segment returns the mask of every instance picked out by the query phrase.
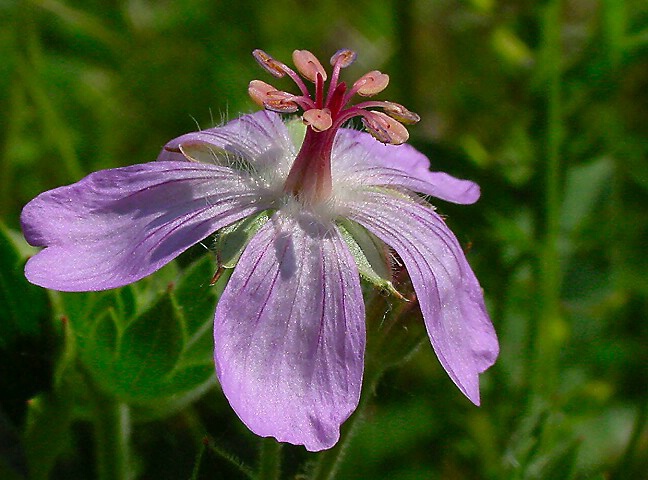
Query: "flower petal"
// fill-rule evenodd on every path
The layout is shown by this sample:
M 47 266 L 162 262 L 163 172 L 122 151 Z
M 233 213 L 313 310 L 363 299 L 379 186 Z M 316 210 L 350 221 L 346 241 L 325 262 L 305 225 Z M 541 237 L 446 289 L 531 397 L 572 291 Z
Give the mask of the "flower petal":
M 221 126 L 183 135 L 167 143 L 157 159 L 160 160 L 187 161 L 181 153 L 176 153 L 182 144 L 197 144 L 206 143 L 214 147 L 214 151 L 208 156 L 197 159 L 206 163 L 220 163 L 234 159 L 242 159 L 249 163 L 254 169 L 262 171 L 269 169 L 286 171 L 284 177 L 296 155 L 296 149 L 290 137 L 289 132 L 278 114 L 266 110 L 247 115 L 243 115 Z M 225 155 L 218 155 L 221 151 Z
M 431 172 L 428 158 L 409 145 L 386 145 L 377 141 L 369 134 L 348 129 L 341 129 L 338 134 L 334 148 L 332 162 L 335 179 L 345 188 L 350 185 L 370 185 L 400 187 L 426 194 L 454 203 L 469 204 L 476 202 L 480 195 L 479 186 L 473 182 L 456 178 L 444 172 Z
M 214 331 L 216 369 L 225 395 L 240 418 L 252 431 L 261 436 L 273 436 L 279 441 L 305 445 L 308 450 L 317 451 L 332 447 L 339 439 L 339 427 L 357 407 L 362 380 L 365 339 L 364 306 L 357 269 L 344 242 L 333 225 L 323 225 L 303 214 L 296 218 L 279 211 L 254 237 L 244 252 L 217 306 Z
M 76 183 L 43 193 L 27 204 L 22 212 L 21 221 L 24 234 L 30 244 L 46 248 L 30 259 L 25 268 L 25 274 L 32 283 L 51 289 L 67 291 L 103 290 L 131 283 L 159 269 L 189 247 L 218 229 L 263 208 L 266 201 L 261 191 L 250 186 L 250 180 L 239 173 L 223 167 L 184 162 L 152 162 L 152 163 L 96 172 Z
M 459 388 L 474 403 L 479 405 L 479 384 L 478 375 L 493 364 L 499 351 L 497 338 L 485 307 L 482 290 L 455 237 L 440 217 L 430 208 L 404 198 L 377 192 L 365 192 L 364 197 L 352 206 L 350 218 L 358 222 L 394 248 L 406 266 L 418 299 L 432 345 L 442 365 Z

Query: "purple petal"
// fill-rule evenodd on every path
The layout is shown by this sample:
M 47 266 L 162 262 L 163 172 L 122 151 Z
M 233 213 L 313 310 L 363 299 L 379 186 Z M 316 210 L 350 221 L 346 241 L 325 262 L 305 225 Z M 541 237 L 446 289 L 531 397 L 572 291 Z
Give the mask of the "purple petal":
M 245 160 L 251 164 L 254 168 L 263 169 L 270 167 L 274 169 L 281 167 L 288 169 L 296 154 L 296 150 L 291 140 L 287 129 L 278 114 L 264 110 L 248 115 L 244 115 L 222 126 L 186 134 L 168 142 L 160 154 L 157 160 L 167 160 L 184 161 L 188 160 L 181 154 L 169 151 L 169 149 L 176 150 L 183 144 L 208 143 L 218 150 L 222 150 L 230 156 L 234 156 Z M 215 157 L 204 159 L 209 163 L 217 163 L 221 160 L 227 160 L 226 156 L 220 159 Z
M 82 291 L 108 289 L 131 283 L 159 269 L 186 249 L 220 228 L 263 208 L 263 196 L 249 186 L 250 181 L 241 174 L 223 167 L 184 162 L 152 162 L 152 163 L 96 172 L 76 183 L 43 193 L 26 205 L 22 212 L 21 221 L 24 234 L 30 244 L 46 248 L 30 259 L 25 268 L 25 274 L 32 283 L 51 289 L 67 291 Z
M 479 384 L 478 375 L 494 363 L 499 351 L 496 335 L 485 308 L 482 290 L 455 237 L 440 217 L 430 208 L 402 198 L 375 192 L 366 192 L 364 197 L 351 207 L 350 218 L 358 222 L 394 248 L 405 264 L 417 295 L 431 342 L 442 365 L 459 388 L 474 403 L 479 405 Z
M 409 145 L 386 145 L 379 142 L 367 133 L 342 128 L 338 134 L 334 148 L 333 169 L 341 182 L 350 177 L 355 184 L 400 187 L 426 194 L 454 203 L 469 204 L 476 202 L 481 194 L 478 185 L 470 181 L 458 179 L 443 172 L 431 172 L 428 158 Z
M 308 450 L 317 451 L 332 447 L 339 439 L 339 427 L 357 407 L 362 380 L 365 339 L 364 306 L 357 269 L 346 245 L 333 225 L 322 225 L 303 215 L 298 218 L 287 216 L 280 211 L 255 236 L 245 250 L 218 304 L 215 319 L 215 363 L 222 388 L 231 405 L 244 423 L 259 436 L 273 436 L 279 441 L 305 445 Z

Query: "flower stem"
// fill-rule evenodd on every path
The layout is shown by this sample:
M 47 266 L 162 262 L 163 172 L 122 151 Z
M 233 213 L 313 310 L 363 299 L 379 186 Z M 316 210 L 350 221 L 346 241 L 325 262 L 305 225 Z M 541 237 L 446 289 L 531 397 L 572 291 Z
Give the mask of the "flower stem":
M 559 254 L 561 197 L 560 186 L 560 151 L 564 130 L 561 103 L 561 0 L 553 0 L 548 6 L 545 13 L 543 25 L 544 37 L 544 52 L 543 73 L 545 74 L 547 106 L 546 143 L 545 212 L 545 225 L 544 240 L 540 254 L 539 276 L 540 282 L 540 306 L 534 349 L 534 368 L 533 383 L 534 391 L 552 393 L 556 387 L 558 366 L 557 362 L 564 335 L 565 326 L 561 316 L 560 299 L 561 279 L 560 252 Z
M 282 445 L 273 438 L 264 438 L 262 440 L 259 463 L 259 469 L 258 480 L 277 480 L 280 478 L 281 470 L 281 455 Z
M 94 418 L 97 470 L 97 479 L 102 480 L 126 480 L 132 477 L 129 466 L 129 441 L 131 429 L 129 406 L 95 391 L 95 407 Z
M 361 396 L 359 404 L 356 410 L 350 418 L 346 421 L 341 430 L 341 436 L 339 441 L 333 448 L 319 453 L 314 467 L 309 478 L 311 480 L 331 480 L 335 479 L 344 458 L 349 445 L 360 424 L 364 419 L 364 412 L 365 408 L 369 402 L 368 399 L 372 396 L 373 388 L 377 382 L 377 379 L 371 382 L 370 388 L 363 388 L 364 392 Z

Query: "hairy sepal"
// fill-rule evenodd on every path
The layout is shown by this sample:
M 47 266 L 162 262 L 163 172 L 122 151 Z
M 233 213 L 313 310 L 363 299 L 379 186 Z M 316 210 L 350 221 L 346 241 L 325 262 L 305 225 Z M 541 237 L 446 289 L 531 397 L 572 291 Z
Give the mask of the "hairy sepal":
M 343 220 L 338 225 L 339 230 L 349 249 L 355 261 L 361 277 L 380 289 L 388 292 L 399 298 L 403 298 L 401 294 L 394 288 L 392 281 L 392 270 L 391 259 L 389 249 L 386 244 L 364 228 L 356 223 L 348 220 Z

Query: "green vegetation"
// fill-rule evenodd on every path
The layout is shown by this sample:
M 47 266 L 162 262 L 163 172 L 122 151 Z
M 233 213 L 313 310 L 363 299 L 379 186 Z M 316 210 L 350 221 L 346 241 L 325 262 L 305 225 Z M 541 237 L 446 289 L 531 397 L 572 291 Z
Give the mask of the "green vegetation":
M 12 0 L 0 3 L 0 433 L 0 477 L 8 479 L 230 479 L 255 477 L 260 453 L 262 478 L 276 478 L 280 454 L 282 478 L 325 477 L 334 464 L 339 479 L 538 479 L 638 480 L 648 469 L 648 208 L 648 4 L 641 0 L 526 0 L 258 1 Z M 250 54 L 255 47 L 287 60 L 293 49 L 309 49 L 323 59 L 341 47 L 357 50 L 359 62 L 343 73 L 349 79 L 375 68 L 392 75 L 387 97 L 417 112 L 423 120 L 410 129 L 411 143 L 429 156 L 434 169 L 479 182 L 483 197 L 471 208 L 435 202 L 460 240 L 483 287 L 502 348 L 497 364 L 482 377 L 482 407 L 475 407 L 454 387 L 425 341 L 405 363 L 400 361 L 423 337 L 420 315 L 377 293 L 367 308 L 390 308 L 390 338 L 379 325 L 369 325 L 367 381 L 372 384 L 386 361 L 392 366 L 374 388 L 364 388 L 362 412 L 348 423 L 355 433 L 348 444 L 319 456 L 286 444 L 282 449 L 251 434 L 238 420 L 217 387 L 211 359 L 211 323 L 215 301 L 227 278 L 207 289 L 215 268 L 212 256 L 199 245 L 151 277 L 117 291 L 77 294 L 50 293 L 25 282 L 21 269 L 32 250 L 20 236 L 19 215 L 23 205 L 42 191 L 79 180 L 94 170 L 153 161 L 166 141 L 199 127 L 206 128 L 255 109 L 246 92 L 253 78 L 268 80 Z

